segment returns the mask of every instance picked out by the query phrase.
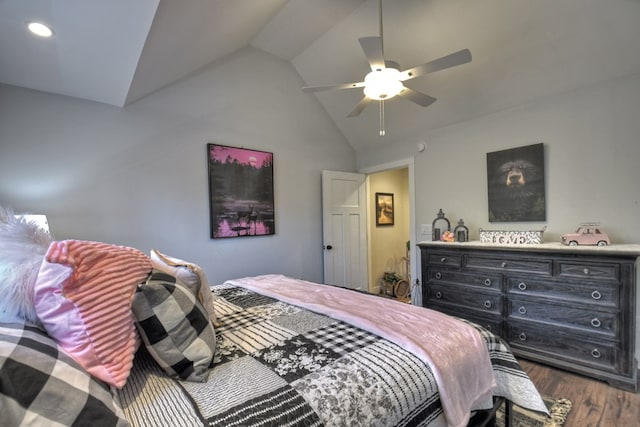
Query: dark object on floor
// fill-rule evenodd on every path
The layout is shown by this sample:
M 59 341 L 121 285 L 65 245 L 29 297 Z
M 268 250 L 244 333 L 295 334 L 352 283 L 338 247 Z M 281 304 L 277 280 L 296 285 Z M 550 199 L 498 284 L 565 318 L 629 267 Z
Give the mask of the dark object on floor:
M 526 410 L 516 405 L 512 405 L 511 414 L 511 427 L 563 427 L 566 421 L 566 418 L 572 407 L 572 403 L 569 399 L 559 398 L 556 399 L 544 396 L 543 399 L 549 409 L 550 417 L 540 413 Z M 504 418 L 504 406 L 501 406 L 496 415 L 495 427 L 505 427 Z

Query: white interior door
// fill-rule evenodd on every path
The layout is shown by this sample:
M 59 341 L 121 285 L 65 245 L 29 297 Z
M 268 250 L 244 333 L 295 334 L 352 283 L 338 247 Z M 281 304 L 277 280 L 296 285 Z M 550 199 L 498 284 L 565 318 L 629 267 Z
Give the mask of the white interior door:
M 324 278 L 325 283 L 341 286 L 364 291 L 368 291 L 366 207 L 366 187 L 365 183 L 366 175 L 362 174 L 330 171 L 323 171 L 322 178 Z

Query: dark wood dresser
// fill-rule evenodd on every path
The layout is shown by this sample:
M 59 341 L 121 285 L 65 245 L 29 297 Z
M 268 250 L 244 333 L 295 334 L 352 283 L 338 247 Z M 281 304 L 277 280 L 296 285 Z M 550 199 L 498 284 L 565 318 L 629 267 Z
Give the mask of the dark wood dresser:
M 484 244 L 477 242 L 457 243 L 423 242 L 418 244 L 421 250 L 422 281 L 424 305 L 429 308 L 464 318 L 482 325 L 506 339 L 517 356 L 603 380 L 613 386 L 634 392 L 638 390 L 638 375 L 635 348 L 636 265 L 640 252 L 640 245 L 613 245 L 606 247 L 571 247 L 556 243 L 511 246 Z

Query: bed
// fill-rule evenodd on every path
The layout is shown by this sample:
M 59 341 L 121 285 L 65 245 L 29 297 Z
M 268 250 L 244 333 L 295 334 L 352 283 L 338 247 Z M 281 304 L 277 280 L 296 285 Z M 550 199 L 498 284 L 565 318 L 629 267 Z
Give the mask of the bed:
M 92 378 L 92 384 L 73 387 L 75 393 L 64 393 L 73 404 L 59 401 L 47 402 L 50 385 L 32 386 L 38 389 L 30 399 L 2 407 L 3 417 L 11 410 L 17 419 L 28 420 L 50 419 L 49 414 L 38 412 L 39 408 L 67 408 L 69 420 L 86 415 L 93 425 L 174 426 L 247 426 L 251 425 L 292 426 L 369 426 L 422 425 L 429 426 L 466 425 L 468 418 L 452 418 L 445 411 L 434 370 L 419 356 L 408 350 L 414 344 L 407 342 L 395 343 L 410 329 L 418 330 L 423 326 L 398 318 L 411 307 L 416 311 L 431 311 L 388 299 L 276 275 L 233 280 L 211 287 L 217 318 L 215 355 L 205 382 L 179 380 L 167 375 L 142 344 L 136 353 L 131 371 L 124 387 L 117 389 Z M 460 320 L 455 320 L 479 335 L 488 356 L 496 383 L 491 395 L 534 410 L 546 411 L 537 391 L 502 340 L 479 326 Z M 2 394 L 10 393 L 6 372 L 17 347 L 30 345 L 69 370 L 82 371 L 61 349 L 46 349 L 47 334 L 40 326 L 0 323 Z M 30 373 L 29 383 L 42 384 L 59 374 L 60 368 L 51 367 Z M 369 319 L 378 317 L 383 330 L 371 325 L 366 315 L 359 319 L 344 310 L 356 304 L 368 304 Z M 278 289 L 296 287 L 320 295 L 322 299 L 304 298 L 296 303 L 291 294 L 279 294 Z M 467 371 L 461 366 L 454 366 L 453 370 L 441 373 L 446 377 Z M 493 403 L 484 400 L 477 409 L 490 409 Z M 17 357 L 27 361 L 24 347 Z M 441 314 L 435 313 L 436 322 L 442 321 Z M 24 407 L 36 412 L 25 415 Z M 459 347 L 454 353 L 466 354 Z M 56 378 L 61 384 L 68 379 Z M 25 380 L 13 377 L 14 382 Z
M 143 412 L 145 420 L 167 418 L 165 407 L 188 406 L 187 399 L 192 402 L 189 421 L 183 424 L 184 412 L 175 412 L 170 420 L 172 425 L 205 425 L 217 426 L 252 425 L 303 425 L 384 426 L 407 425 L 446 426 L 447 421 L 434 376 L 429 366 L 418 357 L 391 341 L 353 324 L 372 329 L 362 318 L 345 322 L 341 306 L 352 306 L 353 301 L 369 303 L 367 313 L 375 312 L 382 322 L 395 318 L 410 306 L 393 300 L 274 275 L 233 280 L 212 288 L 221 327 L 217 329 L 218 345 L 214 366 L 206 384 L 169 382 L 145 355 L 137 359 L 134 377 L 121 392 L 122 407 L 130 420 Z M 502 340 L 481 327 L 464 322 L 482 337 L 497 383 L 495 394 L 525 407 L 545 410 L 539 395 Z M 305 297 L 293 304 L 291 294 L 273 291 L 284 288 L 291 290 L 294 285 L 304 289 Z M 321 301 L 308 296 L 315 292 L 321 294 Z M 394 322 L 390 329 L 396 329 L 404 320 Z M 160 390 L 165 399 L 156 399 Z M 465 372 L 459 365 L 454 372 Z M 378 312 L 383 307 L 387 313 Z
M 46 232 L 0 209 L 0 423 L 4 426 L 38 425 L 58 426 L 382 426 L 411 425 L 464 427 L 470 420 L 485 423 L 503 400 L 532 410 L 547 412 L 539 393 L 501 339 L 476 325 L 427 309 L 369 294 L 277 275 L 245 277 L 210 286 L 200 266 L 151 250 L 148 256 L 135 248 L 77 240 L 53 241 Z

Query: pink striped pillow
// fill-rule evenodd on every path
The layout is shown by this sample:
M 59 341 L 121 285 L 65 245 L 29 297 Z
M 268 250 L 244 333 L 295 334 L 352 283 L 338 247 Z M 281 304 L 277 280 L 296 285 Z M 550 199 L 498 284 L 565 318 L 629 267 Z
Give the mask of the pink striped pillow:
M 152 269 L 150 258 L 136 249 L 96 242 L 69 240 L 53 242 L 50 246 L 40 269 L 36 282 L 34 294 L 36 313 L 50 336 L 91 374 L 100 379 L 119 388 L 126 383 L 139 342 L 135 328 L 131 305 L 137 285 L 145 281 Z

